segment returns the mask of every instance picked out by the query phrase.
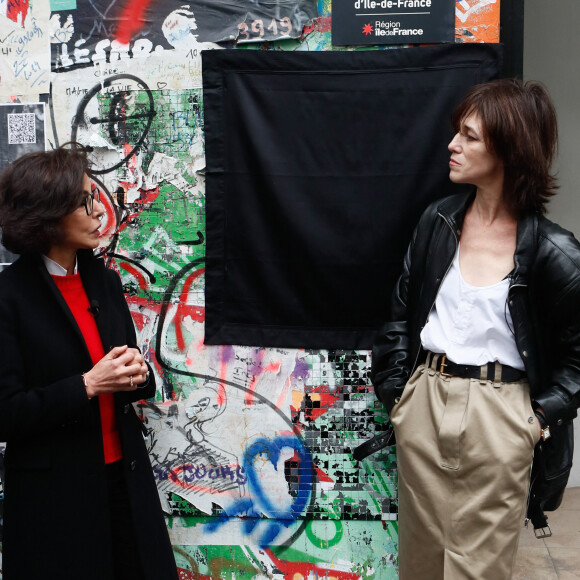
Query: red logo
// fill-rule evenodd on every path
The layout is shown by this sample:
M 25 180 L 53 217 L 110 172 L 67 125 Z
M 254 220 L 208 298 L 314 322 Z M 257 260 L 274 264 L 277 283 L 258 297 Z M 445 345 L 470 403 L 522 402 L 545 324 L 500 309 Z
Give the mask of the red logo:
M 368 24 L 364 25 L 362 30 L 363 34 L 368 35 L 372 34 L 373 30 L 371 24 Z

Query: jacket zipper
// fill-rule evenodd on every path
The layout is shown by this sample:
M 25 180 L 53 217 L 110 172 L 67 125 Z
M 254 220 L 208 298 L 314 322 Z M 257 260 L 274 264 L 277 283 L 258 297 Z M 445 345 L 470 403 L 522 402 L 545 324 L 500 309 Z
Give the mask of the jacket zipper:
M 429 309 L 428 312 L 429 314 L 435 304 L 438 293 L 441 285 L 445 277 L 450 269 L 453 262 L 453 257 L 452 257 L 443 275 L 440 279 L 439 283 L 436 290 L 435 296 Z M 438 211 L 438 216 L 442 218 L 445 223 L 450 229 L 455 239 L 456 244 L 455 248 L 455 252 L 457 252 L 458 242 L 458 238 L 456 233 L 454 229 L 449 222 L 448 219 L 439 212 Z M 419 347 L 418 351 L 417 351 L 413 367 L 412 368 L 411 374 L 416 370 L 418 358 L 421 351 L 421 347 Z M 423 329 L 426 324 L 423 324 L 420 333 Z M 426 323 L 426 319 L 424 322 Z
M 515 283 L 509 286 L 508 293 L 508 307 L 513 322 L 514 318 L 510 302 L 512 299 L 512 290 L 516 288 L 526 288 L 529 286 L 526 284 L 519 283 Z M 519 345 L 515 333 L 515 324 L 514 327 L 514 338 L 518 352 L 524 363 L 525 368 L 525 358 L 520 351 Z
M 527 528 L 531 519 L 528 515 L 532 492 L 532 488 L 534 483 L 538 476 L 537 473 L 533 479 L 530 476 L 530 481 L 528 487 L 528 491 L 526 503 L 526 511 L 524 515 L 524 524 L 526 528 Z M 512 290 L 519 287 L 522 288 L 527 288 L 528 284 L 516 283 L 509 286 L 508 293 L 508 308 L 513 321 L 513 314 L 510 303 L 511 300 Z M 514 328 L 514 337 L 517 347 L 518 345 L 517 337 L 515 337 L 515 325 Z M 522 359 L 523 361 L 522 353 L 519 353 Z M 534 448 L 534 456 L 536 451 Z M 525 367 L 525 361 L 524 364 Z

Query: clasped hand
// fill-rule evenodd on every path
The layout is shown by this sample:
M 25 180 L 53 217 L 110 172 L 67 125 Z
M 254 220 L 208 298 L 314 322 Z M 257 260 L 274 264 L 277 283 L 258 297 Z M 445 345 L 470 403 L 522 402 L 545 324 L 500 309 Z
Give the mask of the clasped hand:
M 83 375 L 88 398 L 91 398 L 100 394 L 134 390 L 141 384 L 146 381 L 148 369 L 143 356 L 138 349 L 123 346 L 115 347 L 94 365 L 92 369 Z

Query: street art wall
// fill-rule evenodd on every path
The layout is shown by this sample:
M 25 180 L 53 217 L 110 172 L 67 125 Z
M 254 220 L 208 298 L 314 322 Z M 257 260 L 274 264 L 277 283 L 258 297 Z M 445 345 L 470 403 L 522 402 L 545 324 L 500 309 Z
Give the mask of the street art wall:
M 331 44 L 331 0 L 230 1 L 82 0 L 0 0 L 0 107 L 10 107 L 0 147 L 54 147 L 74 139 L 91 147 L 96 169 L 94 178 L 101 189 L 107 210 L 102 229 L 101 250 L 109 266 L 120 273 L 143 351 L 154 366 L 158 388 L 156 398 L 138 404 L 181 579 L 331 578 L 341 580 L 397 578 L 397 508 L 395 448 L 389 448 L 357 464 L 351 455 L 355 446 L 383 430 L 387 418 L 369 383 L 370 351 L 270 348 L 263 346 L 204 346 L 205 168 L 201 50 L 273 50 L 306 51 L 340 50 Z M 456 42 L 499 42 L 499 0 L 461 0 L 456 3 Z

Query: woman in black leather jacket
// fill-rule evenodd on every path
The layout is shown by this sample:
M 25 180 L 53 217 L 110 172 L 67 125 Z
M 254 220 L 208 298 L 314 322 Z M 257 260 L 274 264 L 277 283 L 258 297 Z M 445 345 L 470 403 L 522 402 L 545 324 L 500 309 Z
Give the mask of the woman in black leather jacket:
M 422 216 L 406 254 L 402 273 L 394 289 L 389 320 L 378 334 L 373 349 L 372 380 L 380 400 L 386 404 L 396 432 L 399 479 L 399 563 L 401 580 L 474 579 L 510 579 L 529 490 L 528 514 L 537 529 L 547 525 L 543 511 L 557 508 L 572 464 L 572 424 L 580 399 L 580 246 L 572 234 L 543 217 L 547 201 L 556 189 L 550 170 L 558 139 L 555 112 L 547 91 L 540 84 L 501 79 L 475 87 L 453 113 L 453 124 L 457 133 L 450 144 L 450 180 L 475 185 L 474 193 L 447 198 L 431 205 Z

